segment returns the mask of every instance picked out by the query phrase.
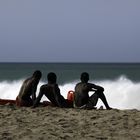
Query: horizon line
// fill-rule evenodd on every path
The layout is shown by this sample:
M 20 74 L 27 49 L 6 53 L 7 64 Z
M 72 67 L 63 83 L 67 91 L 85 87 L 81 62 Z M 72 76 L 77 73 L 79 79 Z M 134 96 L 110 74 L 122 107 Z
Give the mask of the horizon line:
M 134 64 L 132 63 L 136 64 L 140 63 L 140 62 L 78 62 L 79 61 L 75 62 L 53 62 L 55 61 L 51 62 L 45 62 L 41 61 L 43 62 L 37 61 L 39 62 L 32 61 L 26 62 L 28 61 L 23 61 L 19 62 L 11 61 L 12 62 L 8 61 L 3 62 L 5 61 L 3 61 L 1 62 L 0 63 L 96 63 L 94 64 L 99 63 L 103 64 L 106 63 L 110 63 L 110 64 L 114 63 L 118 64 L 117 63 L 121 64 L 122 63 L 122 64 L 126 63 L 130 63 Z

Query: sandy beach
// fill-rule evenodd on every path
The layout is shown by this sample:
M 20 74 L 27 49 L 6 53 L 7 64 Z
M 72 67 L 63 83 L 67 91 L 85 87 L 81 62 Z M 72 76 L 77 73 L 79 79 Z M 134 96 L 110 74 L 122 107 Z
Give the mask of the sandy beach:
M 30 139 L 38 140 L 51 140 L 49 139 L 56 140 L 62 139 L 71 140 L 88 140 L 99 139 L 104 140 L 108 139 L 113 140 L 111 139 L 121 140 L 119 139 L 133 140 L 140 139 L 140 111 L 136 110 L 85 110 L 73 109 L 59 108 L 47 106 L 48 107 L 29 108 L 21 107 L 21 108 L 11 105 L 0 105 L 0 140 L 32 140 Z

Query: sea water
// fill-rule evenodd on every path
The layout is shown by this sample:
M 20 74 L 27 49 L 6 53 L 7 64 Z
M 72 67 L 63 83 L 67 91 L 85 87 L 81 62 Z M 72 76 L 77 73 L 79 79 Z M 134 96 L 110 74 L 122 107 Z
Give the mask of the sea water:
M 0 98 L 5 99 L 15 99 L 19 92 L 21 86 L 23 82 L 26 78 L 30 77 L 35 70 L 40 70 L 42 73 L 42 77 L 37 89 L 37 96 L 40 88 L 43 84 L 47 83 L 47 74 L 50 72 L 55 72 L 57 76 L 57 82 L 60 88 L 61 92 L 62 95 L 66 98 L 69 90 L 74 90 L 75 86 L 80 80 L 80 74 L 83 72 L 88 72 L 90 76 L 90 78 L 89 82 L 102 86 L 105 90 L 104 93 L 110 106 L 114 108 L 123 109 L 140 109 L 140 64 L 138 63 L 0 63 Z M 104 104 L 99 100 L 97 107 L 98 107 Z M 43 96 L 42 102 L 44 100 L 48 100 L 47 98 Z M 93 94 L 91 91 L 89 94 Z

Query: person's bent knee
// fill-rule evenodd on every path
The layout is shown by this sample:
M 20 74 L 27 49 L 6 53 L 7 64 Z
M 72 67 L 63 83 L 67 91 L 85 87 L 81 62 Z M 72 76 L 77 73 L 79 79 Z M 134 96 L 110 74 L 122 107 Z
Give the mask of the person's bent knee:
M 97 94 L 99 98 L 104 94 L 102 90 L 98 90 L 94 93 Z

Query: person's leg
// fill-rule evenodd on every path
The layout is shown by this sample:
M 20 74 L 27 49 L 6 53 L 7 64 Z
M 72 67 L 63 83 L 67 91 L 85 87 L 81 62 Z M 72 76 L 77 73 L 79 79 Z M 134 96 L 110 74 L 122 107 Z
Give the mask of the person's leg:
M 105 96 L 103 92 L 97 91 L 95 92 L 102 101 L 107 109 L 112 109 L 108 104 L 108 103 Z
M 27 103 L 26 106 L 29 107 L 33 105 L 33 100 L 30 98 L 28 98 L 26 102 Z
M 45 95 L 49 100 L 52 104 L 54 106 L 58 106 L 58 103 L 56 102 L 56 98 L 54 94 L 47 92 L 46 91 Z
M 25 98 L 24 100 L 20 98 L 17 96 L 16 101 L 16 105 L 20 107 L 29 107 L 33 105 L 32 99 L 30 98 Z
M 95 107 L 98 101 L 99 96 L 97 95 L 99 94 L 95 93 L 91 96 L 90 95 L 88 102 L 85 107 L 87 109 L 96 109 L 96 107 Z

